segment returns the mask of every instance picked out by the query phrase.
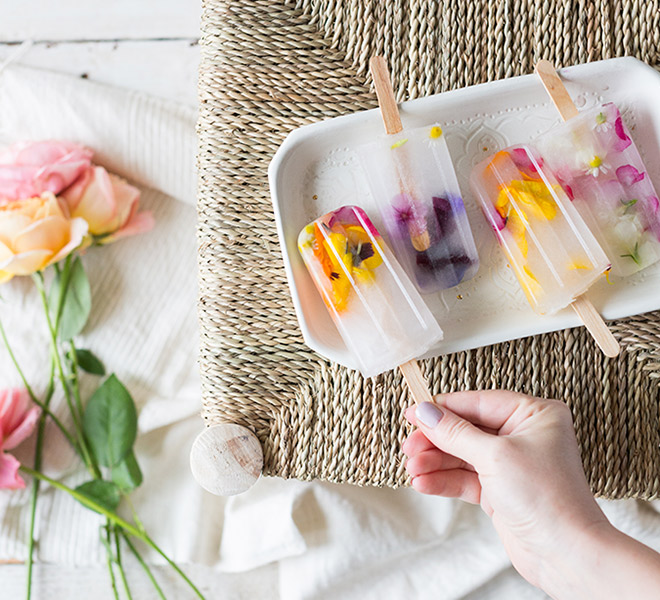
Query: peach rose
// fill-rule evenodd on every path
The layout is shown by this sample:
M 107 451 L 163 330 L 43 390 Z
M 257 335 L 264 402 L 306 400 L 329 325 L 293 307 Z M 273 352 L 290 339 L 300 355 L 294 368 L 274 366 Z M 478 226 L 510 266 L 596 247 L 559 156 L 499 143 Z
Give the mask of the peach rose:
M 69 188 L 60 196 L 68 205 L 72 217 L 81 217 L 89 224 L 89 232 L 98 238 L 97 243 L 108 243 L 123 237 L 148 231 L 153 227 L 154 221 L 150 212 L 137 212 L 140 195 L 139 190 L 121 178 L 109 173 L 102 167 L 92 166 Z
M 80 246 L 88 232 L 87 222 L 80 218 L 68 219 L 58 201 L 52 193 L 46 192 L 39 196 L 16 201 L 0 206 L 0 284 L 17 275 L 28 275 L 41 270 L 65 257 L 75 249 Z
M 33 406 L 26 389 L 7 389 L 0 391 L 0 488 L 11 489 L 20 489 L 25 487 L 25 483 L 18 473 L 19 463 L 17 459 L 4 451 L 14 449 L 31 434 L 40 414 L 40 408 Z
M 91 164 L 92 151 L 74 143 L 55 141 L 40 141 L 18 144 L 0 152 L 0 205 L 10 201 L 25 199 L 40 195 L 44 192 L 50 192 L 57 195 L 79 178 Z

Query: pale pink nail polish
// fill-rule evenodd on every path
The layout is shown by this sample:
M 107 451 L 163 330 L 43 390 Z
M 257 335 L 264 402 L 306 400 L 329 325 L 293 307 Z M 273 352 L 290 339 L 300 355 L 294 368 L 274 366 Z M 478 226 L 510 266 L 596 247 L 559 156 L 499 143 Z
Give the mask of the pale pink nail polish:
M 424 402 L 417 407 L 415 413 L 417 420 L 429 428 L 434 428 L 439 422 L 443 416 L 443 412 L 434 404 L 428 402 Z

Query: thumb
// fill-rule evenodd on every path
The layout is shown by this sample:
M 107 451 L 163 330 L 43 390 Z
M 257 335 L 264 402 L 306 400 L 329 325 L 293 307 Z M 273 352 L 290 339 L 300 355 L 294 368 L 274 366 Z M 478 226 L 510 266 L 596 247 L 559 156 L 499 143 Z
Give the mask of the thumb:
M 488 456 L 494 440 L 493 436 L 484 432 L 471 423 L 445 408 L 429 402 L 424 402 L 417 406 L 414 414 L 416 424 L 430 441 L 441 450 L 465 461 L 477 468 L 484 456 Z

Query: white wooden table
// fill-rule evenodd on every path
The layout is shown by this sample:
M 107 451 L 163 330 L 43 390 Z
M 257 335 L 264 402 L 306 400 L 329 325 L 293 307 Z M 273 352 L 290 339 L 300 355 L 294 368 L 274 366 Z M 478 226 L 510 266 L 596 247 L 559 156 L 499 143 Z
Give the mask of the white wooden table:
M 30 40 L 34 43 L 20 58 L 20 63 L 68 73 L 117 86 L 146 91 L 154 95 L 192 104 L 196 102 L 200 0 L 1 0 L 0 5 L 0 63 L 19 47 L 21 41 Z

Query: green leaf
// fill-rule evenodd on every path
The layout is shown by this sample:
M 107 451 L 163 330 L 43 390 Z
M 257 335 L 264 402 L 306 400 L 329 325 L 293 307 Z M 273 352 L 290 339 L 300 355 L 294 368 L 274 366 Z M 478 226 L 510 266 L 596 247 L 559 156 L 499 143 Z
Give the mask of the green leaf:
M 103 363 L 89 350 L 76 348 L 75 350 L 76 360 L 80 368 L 89 373 L 96 375 L 103 376 L 106 372 Z
M 91 288 L 80 257 L 75 257 L 68 273 L 64 270 L 57 272 L 49 292 L 49 304 L 53 312 L 53 319 L 57 318 L 57 306 L 64 281 L 66 287 L 58 329 L 58 339 L 63 340 L 69 340 L 79 333 L 83 328 L 89 316 L 91 308 Z
M 140 468 L 133 451 L 130 451 L 122 461 L 117 466 L 112 469 L 112 479 L 119 487 L 122 491 L 126 492 L 131 491 L 140 486 L 143 480 L 143 476 Z
M 83 416 L 83 431 L 91 449 L 99 464 L 109 467 L 115 467 L 126 457 L 131 450 L 137 434 L 137 414 L 134 402 L 123 384 L 112 373 L 91 397 L 88 403 Z
M 91 480 L 75 488 L 76 491 L 95 502 L 104 508 L 111 512 L 115 511 L 120 503 L 121 497 L 120 491 L 118 487 L 114 482 L 99 480 Z

